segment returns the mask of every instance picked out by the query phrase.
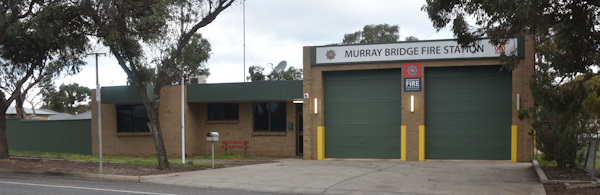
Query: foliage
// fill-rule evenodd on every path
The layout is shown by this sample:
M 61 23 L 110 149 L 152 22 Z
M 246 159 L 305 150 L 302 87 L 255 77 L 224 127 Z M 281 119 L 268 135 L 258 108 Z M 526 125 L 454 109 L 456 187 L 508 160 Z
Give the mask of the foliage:
M 265 67 L 257 66 L 259 65 L 249 66 L 249 76 L 245 79 L 252 81 L 262 81 L 266 80 L 266 76 L 263 74 L 264 68 Z
M 535 102 L 535 106 L 519 113 L 521 119 L 529 118 L 533 121 L 532 125 L 536 132 L 536 140 L 537 146 L 545 155 L 548 160 L 555 160 L 560 168 L 570 168 L 575 166 L 576 153 L 582 146 L 578 140 L 586 137 L 592 132 L 598 131 L 594 128 L 598 113 L 594 105 L 585 100 L 592 92 L 585 84 L 596 74 L 591 71 L 590 67 L 599 64 L 600 36 L 599 23 L 600 1 L 550 1 L 542 0 L 520 1 L 442 1 L 428 0 L 422 9 L 427 12 L 434 26 L 438 31 L 450 25 L 459 43 L 463 46 L 473 45 L 483 37 L 490 37 L 492 44 L 505 42 L 510 38 L 522 35 L 534 35 L 536 73 L 531 77 L 530 86 Z M 505 69 L 512 70 L 518 65 L 520 59 L 516 56 L 516 51 L 501 54 L 500 61 Z
M 353 33 L 345 34 L 344 36 L 343 43 L 346 44 L 370 43 L 376 43 L 395 42 L 399 40 L 399 25 L 380 24 L 378 25 L 365 25 L 362 31 L 358 31 Z
M 405 41 L 418 41 L 419 39 L 417 37 L 413 36 L 409 36 L 405 38 Z
M 201 34 L 193 34 L 189 44 L 184 48 L 180 58 L 176 59 L 176 64 L 178 67 L 171 69 L 164 69 L 170 77 L 166 82 L 167 85 L 175 85 L 181 82 L 180 78 L 188 79 L 194 76 L 201 75 L 210 76 L 209 68 L 205 66 L 208 59 L 210 58 L 211 46 L 207 39 L 203 38 Z M 144 64 L 143 66 L 139 66 L 138 75 L 139 78 L 144 85 L 150 84 L 154 84 L 154 80 L 157 76 L 157 68 L 151 66 L 162 63 L 162 58 L 166 58 L 165 53 L 166 53 L 173 48 L 162 48 L 162 45 L 151 44 L 151 49 L 158 50 L 158 53 L 162 53 L 163 56 L 155 57 L 152 62 L 152 64 Z M 132 79 L 128 77 L 128 83 L 135 83 Z M 164 43 L 165 39 L 159 42 Z
M 274 80 L 272 81 L 283 80 L 302 80 L 302 76 L 303 70 L 301 69 L 296 69 L 295 67 L 291 66 L 287 69 L 287 70 L 279 72 L 278 72 L 274 70 L 268 75 L 267 76 L 268 80 Z
M 58 92 L 52 83 L 45 83 L 42 93 L 42 98 L 43 104 L 40 108 L 48 109 L 59 112 L 63 112 L 73 114 L 78 113 L 82 113 L 91 109 L 89 103 L 91 94 L 91 90 L 87 87 L 81 86 L 79 84 L 75 83 L 67 85 L 63 84 L 59 87 Z
M 578 158 L 577 152 L 582 149 L 583 145 L 578 142 L 572 140 L 577 140 L 576 133 L 569 129 L 565 130 L 557 128 L 545 127 L 544 133 L 538 134 L 539 138 L 538 141 L 545 143 L 553 143 L 551 144 L 543 144 L 539 149 L 542 151 L 547 151 L 543 157 L 547 161 L 555 160 L 559 168 L 565 169 L 567 168 L 571 169 L 576 168 L 577 163 L 576 161 Z M 555 123 L 545 123 L 548 124 L 557 124 Z M 573 151 L 576 151 L 574 154 Z
M 183 51 L 181 58 L 177 59 L 181 61 L 181 69 L 183 74 L 182 77 L 187 78 L 198 75 L 203 75 L 210 76 L 209 69 L 205 67 L 205 64 L 210 57 L 211 47 L 210 43 L 207 39 L 203 38 L 201 34 L 194 34 L 187 45 Z
M 81 6 L 85 13 L 93 23 L 93 33 L 104 45 L 108 47 L 141 96 L 149 120 L 148 126 L 153 136 L 159 169 L 166 169 L 170 167 L 163 141 L 159 120 L 160 91 L 164 86 L 180 82 L 183 78 L 208 71 L 202 67 L 210 56 L 210 45 L 197 31 L 215 20 L 218 15 L 233 4 L 235 0 L 211 0 L 203 1 L 181 0 L 131 1 L 110 0 L 103 1 L 82 0 Z M 151 97 L 146 96 L 145 84 L 150 81 L 154 84 L 154 92 Z M 144 46 L 149 48 L 154 55 L 148 61 L 149 55 L 143 50 Z M 156 69 L 155 75 L 147 75 L 151 67 Z
M 537 154 L 537 159 L 541 167 L 557 167 L 557 165 L 556 161 L 552 160 L 548 160 L 548 157 L 545 156 L 545 154 L 539 154 L 538 156 Z M 577 155 L 578 160 L 578 162 L 580 157 L 582 161 L 577 163 L 580 165 L 585 161 L 585 155 L 589 147 L 585 146 L 578 152 L 578 157 Z M 600 170 L 600 152 L 597 152 L 596 155 L 596 161 L 595 168 L 596 170 Z
M 266 75 L 263 74 L 264 68 L 260 66 L 254 65 L 256 66 L 250 66 L 249 69 L 249 76 L 245 79 L 252 81 L 263 81 L 270 80 L 268 81 L 289 80 L 302 80 L 303 69 L 298 69 L 292 66 L 290 66 L 287 70 L 279 72 L 277 72 L 274 70 L 271 71 L 270 74 Z
M 362 31 L 358 31 L 353 33 L 346 34 L 344 35 L 343 44 L 355 44 L 374 43 L 378 43 L 397 42 L 400 40 L 399 25 L 379 24 L 377 25 L 365 25 Z M 404 41 L 418 41 L 419 39 L 414 36 L 407 36 Z
M 88 26 L 78 9 L 69 2 L 61 1 L 28 0 L 22 1 L 7 0 L 9 1 L 0 1 L 0 11 L 5 14 L 0 15 L 0 150 L 0 159 L 9 157 L 8 147 L 5 132 L 5 113 L 8 106 L 16 100 L 16 107 L 21 108 L 27 93 L 43 79 L 49 77 L 54 77 L 62 73 L 73 74 L 79 72 L 79 67 L 84 63 L 81 59 L 89 48 L 86 30 Z
M 484 37 L 490 37 L 493 43 L 504 42 L 508 39 L 520 35 L 535 35 L 537 44 L 551 44 L 556 55 L 550 55 L 536 56 L 550 63 L 555 70 L 563 74 L 585 73 L 589 70 L 589 66 L 598 61 L 599 57 L 596 53 L 600 50 L 599 45 L 598 26 L 600 18 L 598 18 L 600 1 L 552 1 L 542 0 L 520 1 L 443 1 L 427 0 L 427 4 L 422 9 L 427 12 L 436 29 L 441 30 L 451 23 L 454 34 L 462 45 L 470 45 Z M 475 24 L 471 25 L 468 21 L 472 19 Z
M 588 93 L 584 100 L 583 105 L 583 111 L 590 117 L 592 129 L 596 130 L 600 129 L 600 75 L 594 75 L 590 80 L 585 81 L 584 86 Z M 596 134 L 600 132 L 597 131 L 595 132 L 591 132 Z

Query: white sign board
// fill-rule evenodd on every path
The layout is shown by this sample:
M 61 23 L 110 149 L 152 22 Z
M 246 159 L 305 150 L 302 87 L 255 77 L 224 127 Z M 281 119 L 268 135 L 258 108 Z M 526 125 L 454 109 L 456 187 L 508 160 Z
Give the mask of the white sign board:
M 101 99 L 101 90 L 98 90 L 101 88 L 97 87 L 96 90 L 96 101 L 100 101 Z
M 438 60 L 443 59 L 483 58 L 488 58 L 499 57 L 503 51 L 507 54 L 518 50 L 518 39 L 514 38 L 502 44 L 492 45 L 487 38 L 482 40 L 474 45 L 463 49 L 455 40 L 433 41 L 408 42 L 381 44 L 355 45 L 331 46 L 316 47 L 314 52 L 315 60 L 312 65 L 327 64 L 367 62 L 396 61 Z

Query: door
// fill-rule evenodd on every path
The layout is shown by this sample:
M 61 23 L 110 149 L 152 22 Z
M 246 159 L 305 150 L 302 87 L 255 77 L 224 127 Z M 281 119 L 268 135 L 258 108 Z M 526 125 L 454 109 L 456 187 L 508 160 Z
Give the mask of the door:
M 325 158 L 361 158 L 400 159 L 401 143 L 401 100 L 402 86 L 400 69 L 382 69 L 378 70 L 365 70 L 324 72 L 324 103 L 325 125 Z
M 303 104 L 296 104 L 297 119 L 296 124 L 297 133 L 296 134 L 296 138 L 297 156 L 302 156 L 303 154 L 303 114 L 302 110 L 303 108 Z
M 426 68 L 425 73 L 425 125 L 426 143 L 425 150 L 427 159 L 470 159 L 493 160 L 510 160 L 512 111 L 512 73 L 505 71 L 500 71 L 500 66 L 478 66 L 474 67 L 458 67 Z

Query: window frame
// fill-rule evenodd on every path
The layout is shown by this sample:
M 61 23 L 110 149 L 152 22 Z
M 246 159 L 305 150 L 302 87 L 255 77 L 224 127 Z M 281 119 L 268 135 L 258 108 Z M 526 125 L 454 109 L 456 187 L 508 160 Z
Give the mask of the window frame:
M 254 102 L 253 104 L 253 108 L 252 112 L 253 116 L 253 132 L 285 132 L 287 131 L 286 127 L 287 119 L 287 102 Z M 266 121 L 268 128 L 266 129 L 258 129 L 256 128 L 257 124 L 257 115 L 256 111 L 257 107 L 260 104 L 266 104 L 266 110 L 269 112 L 266 112 L 267 116 L 267 123 Z M 273 121 L 274 117 L 276 118 L 278 117 L 282 117 L 284 121 L 279 121 L 277 122 L 281 122 L 282 129 L 280 130 L 273 130 Z M 278 110 L 274 111 L 271 106 L 275 103 L 280 104 L 282 107 L 283 116 L 273 116 L 274 115 L 276 115 Z
M 149 119 L 147 115 L 145 106 L 142 104 L 122 104 L 120 105 L 116 105 L 116 132 L 119 133 L 147 133 L 151 132 L 147 124 L 149 121 Z M 145 128 L 141 130 L 142 131 L 134 129 L 135 123 L 141 121 L 139 121 L 141 117 L 137 117 L 137 120 L 133 113 L 135 109 L 138 105 L 139 106 L 144 109 L 138 110 L 136 111 L 143 111 L 143 114 L 146 120 L 145 121 L 144 125 L 141 125 Z M 119 111 L 127 111 L 129 112 L 125 115 L 128 117 L 128 129 L 123 129 L 121 128 L 125 125 L 119 123 L 122 123 L 125 121 L 120 119 L 125 116 Z
M 211 122 L 228 121 L 238 121 L 239 119 L 239 103 L 208 103 L 207 106 L 207 121 Z M 219 106 L 217 105 L 223 106 L 219 109 L 222 109 L 222 119 L 214 119 L 214 117 L 211 117 L 211 110 L 212 112 L 211 106 Z M 228 105 L 231 106 L 235 105 L 235 109 L 234 113 L 230 113 L 226 112 L 228 111 L 227 107 Z M 230 114 L 234 114 L 235 112 L 235 118 L 227 118 L 227 115 Z

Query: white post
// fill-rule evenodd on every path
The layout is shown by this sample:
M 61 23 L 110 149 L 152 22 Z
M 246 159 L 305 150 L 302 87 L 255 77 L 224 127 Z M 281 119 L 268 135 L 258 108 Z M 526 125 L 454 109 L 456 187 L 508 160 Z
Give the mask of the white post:
M 411 113 L 414 113 L 415 107 L 415 100 L 414 95 L 411 95 Z
M 181 83 L 181 122 L 182 130 L 181 128 L 182 150 L 182 164 L 185 164 L 185 121 L 184 102 L 185 101 L 184 94 L 184 79 L 182 76 Z
M 102 149 L 102 130 L 101 126 L 102 122 L 101 117 L 101 90 L 99 82 L 98 69 L 98 56 L 101 55 L 106 55 L 103 53 L 91 53 L 95 55 L 96 59 L 96 97 L 97 105 L 98 117 L 97 115 L 98 131 L 99 151 L 99 173 L 102 174 L 103 170 Z
M 517 106 L 516 104 L 517 108 L 517 111 L 521 110 L 520 109 L 520 94 L 517 94 L 517 98 L 516 102 L 517 100 Z
M 212 167 L 214 170 L 214 141 L 211 141 L 212 145 Z

